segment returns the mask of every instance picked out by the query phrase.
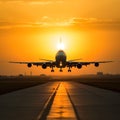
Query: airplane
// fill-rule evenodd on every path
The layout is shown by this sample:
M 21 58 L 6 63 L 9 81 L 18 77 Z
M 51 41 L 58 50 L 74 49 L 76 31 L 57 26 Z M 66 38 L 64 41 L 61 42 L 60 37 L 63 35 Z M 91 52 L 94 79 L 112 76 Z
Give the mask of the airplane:
M 55 60 L 40 59 L 45 61 L 41 62 L 15 62 L 11 61 L 8 63 L 14 63 L 23 64 L 27 64 L 27 65 L 30 69 L 32 66 L 33 65 L 38 66 L 36 67 L 41 66 L 42 66 L 43 69 L 47 69 L 45 68 L 49 67 L 51 68 L 51 72 L 54 72 L 54 69 L 55 67 L 61 69 L 58 71 L 62 72 L 64 71 L 62 69 L 66 67 L 68 67 L 68 72 L 71 72 L 71 68 L 74 67 L 79 68 L 77 69 L 81 69 L 83 67 L 81 66 L 86 66 L 92 64 L 94 64 L 96 68 L 97 67 L 98 67 L 100 63 L 105 63 L 114 62 L 112 61 L 97 61 L 93 62 L 95 61 L 90 62 L 86 62 L 78 61 L 76 61 L 81 59 L 79 59 L 67 60 L 67 56 L 65 52 L 61 49 L 56 53 Z M 61 44 L 61 39 L 60 42 Z

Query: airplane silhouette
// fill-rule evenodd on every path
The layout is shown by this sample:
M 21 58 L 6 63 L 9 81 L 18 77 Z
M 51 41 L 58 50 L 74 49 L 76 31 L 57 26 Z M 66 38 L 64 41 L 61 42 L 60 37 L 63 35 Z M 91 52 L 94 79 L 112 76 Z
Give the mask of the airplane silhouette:
M 59 71 L 62 72 L 64 71 L 62 69 L 66 67 L 68 67 L 68 72 L 71 72 L 71 68 L 74 67 L 79 68 L 77 69 L 81 69 L 83 67 L 81 66 L 86 66 L 92 64 L 94 64 L 96 68 L 97 67 L 98 67 L 100 63 L 105 63 L 114 62 L 112 61 L 100 61 L 86 62 L 78 61 L 76 61 L 81 59 L 79 59 L 67 60 L 67 57 L 65 53 L 61 48 L 57 53 L 55 57 L 55 60 L 40 59 L 45 61 L 43 62 L 15 62 L 11 61 L 8 63 L 14 63 L 23 64 L 27 64 L 27 65 L 29 68 L 33 66 L 32 65 L 38 66 L 42 66 L 43 69 L 47 69 L 45 68 L 49 67 L 51 68 L 51 72 L 54 72 L 54 68 L 56 67 L 60 69 Z M 61 44 L 61 40 L 60 38 L 60 42 Z

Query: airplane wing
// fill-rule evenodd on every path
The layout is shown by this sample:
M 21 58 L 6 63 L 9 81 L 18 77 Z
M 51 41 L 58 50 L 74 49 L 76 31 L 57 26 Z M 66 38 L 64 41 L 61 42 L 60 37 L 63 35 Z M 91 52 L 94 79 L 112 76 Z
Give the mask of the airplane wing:
M 81 69 L 83 65 L 86 66 L 92 64 L 93 64 L 97 67 L 98 67 L 100 63 L 105 63 L 114 62 L 112 61 L 99 61 L 85 62 L 80 62 L 74 61 L 76 62 L 72 61 L 73 62 L 67 61 L 67 67 L 76 67 L 80 69 L 80 67 Z
M 51 61 L 46 62 L 48 61 L 44 62 L 19 62 L 9 61 L 9 63 L 23 64 L 25 64 L 29 67 L 32 67 L 32 65 L 38 66 L 42 66 L 43 69 L 46 69 L 48 67 L 54 67 L 55 63 L 54 61 L 49 62 Z
M 43 62 L 15 62 L 11 61 L 8 63 L 12 63 L 21 64 L 30 64 L 39 66 L 45 63 Z
M 98 63 L 98 64 L 101 63 L 105 63 L 114 62 L 112 61 L 96 61 L 92 62 L 79 62 L 83 65 L 86 65 Z

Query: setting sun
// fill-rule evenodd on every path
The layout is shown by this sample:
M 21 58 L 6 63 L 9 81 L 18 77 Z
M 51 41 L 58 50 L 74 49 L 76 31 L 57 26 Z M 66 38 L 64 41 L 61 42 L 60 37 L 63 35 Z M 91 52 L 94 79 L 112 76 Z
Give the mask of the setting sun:
M 63 42 L 61 40 L 60 43 L 59 42 L 57 46 L 58 50 L 64 50 L 65 48 L 65 46 Z

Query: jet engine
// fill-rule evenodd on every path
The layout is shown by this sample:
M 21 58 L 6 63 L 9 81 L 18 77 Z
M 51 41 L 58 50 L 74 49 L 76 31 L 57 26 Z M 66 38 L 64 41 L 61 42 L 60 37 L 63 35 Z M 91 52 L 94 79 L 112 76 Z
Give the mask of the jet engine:
M 82 64 L 78 63 L 77 66 L 78 69 L 81 69 L 82 68 Z
M 42 64 L 42 68 L 45 69 L 47 68 L 47 66 L 44 62 L 44 64 Z
M 72 66 L 71 61 L 69 64 L 68 62 L 68 67 L 71 68 L 72 68 Z
M 95 67 L 98 67 L 99 65 L 99 63 L 95 63 Z
M 31 65 L 33 64 L 29 63 L 27 65 L 29 68 L 33 66 Z

